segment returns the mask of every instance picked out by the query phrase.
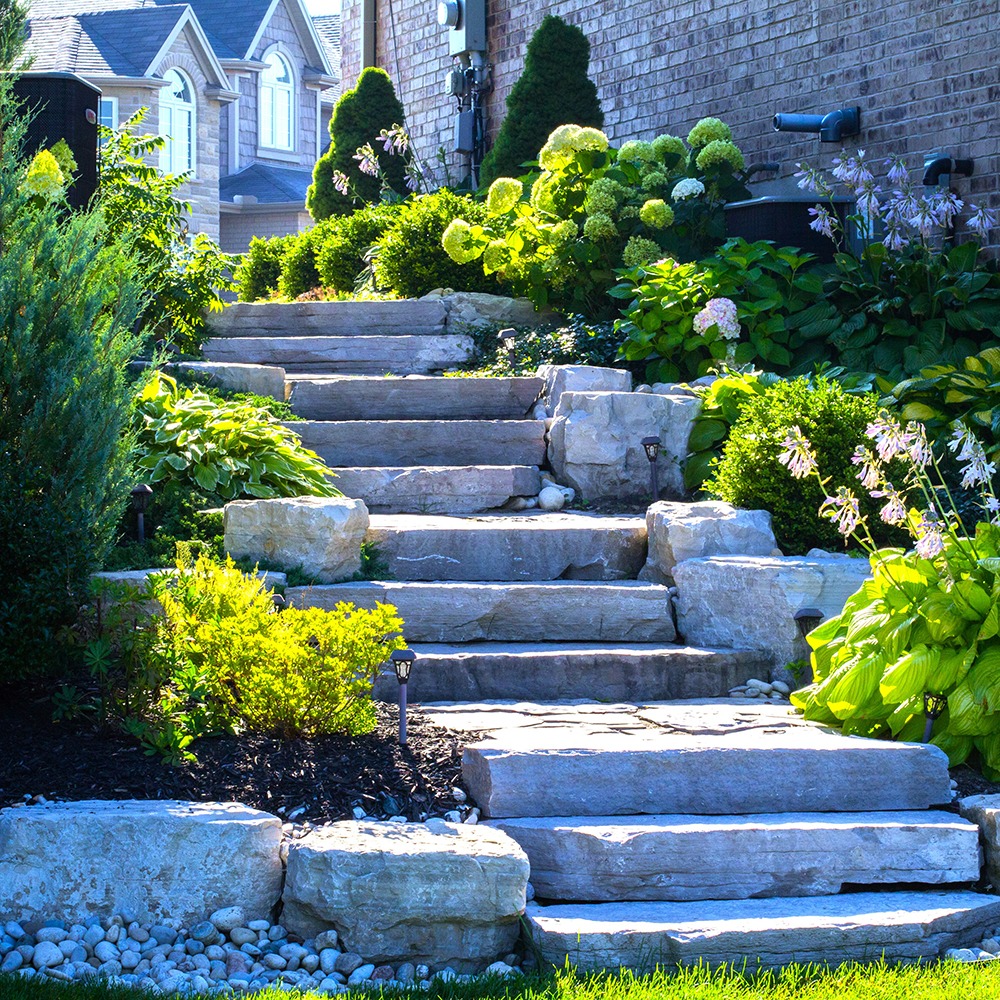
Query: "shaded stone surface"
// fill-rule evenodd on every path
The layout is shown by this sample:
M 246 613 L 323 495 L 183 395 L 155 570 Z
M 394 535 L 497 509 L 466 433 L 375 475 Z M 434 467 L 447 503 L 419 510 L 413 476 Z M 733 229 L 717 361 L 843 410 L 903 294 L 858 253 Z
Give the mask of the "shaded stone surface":
M 477 971 L 511 949 L 519 933 L 518 919 L 524 908 L 529 863 L 517 843 L 503 833 L 483 827 L 438 821 L 436 825 L 358 822 L 335 823 L 316 830 L 290 844 L 281 922 L 291 931 L 310 938 L 323 929 L 335 927 L 344 947 L 359 951 L 371 962 L 424 962 L 438 967 L 447 965 L 459 971 Z
M 329 336 L 348 335 L 390 336 L 424 333 L 444 333 L 448 308 L 439 300 L 376 300 L 354 301 L 346 300 L 329 302 L 249 303 L 234 303 L 209 318 L 209 327 L 216 337 L 252 337 L 264 335 L 297 337 L 305 334 Z
M 281 823 L 277 817 L 237 803 L 168 801 L 104 801 L 90 800 L 0 810 L 0 915 L 12 920 L 62 919 L 74 922 L 93 915 L 104 917 L 128 909 L 142 921 L 170 917 L 194 923 L 220 907 L 239 903 L 252 918 L 267 917 L 281 895 L 282 865 L 280 857 Z
M 560 398 L 566 392 L 630 392 L 632 388 L 632 377 L 628 370 L 586 365 L 541 365 L 537 370 L 538 376 L 544 380 L 543 398 L 548 414 L 553 415 Z
M 1000 887 L 1000 827 L 997 822 L 1000 818 L 1000 794 L 984 794 L 965 797 L 958 802 L 961 816 L 977 825 L 984 850 L 986 873 L 994 888 Z

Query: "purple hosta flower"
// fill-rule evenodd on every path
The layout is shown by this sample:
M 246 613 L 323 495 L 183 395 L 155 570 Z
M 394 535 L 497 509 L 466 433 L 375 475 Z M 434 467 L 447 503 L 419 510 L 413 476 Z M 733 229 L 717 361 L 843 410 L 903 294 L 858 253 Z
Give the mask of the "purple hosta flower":
M 990 496 L 986 498 L 985 504 L 985 508 L 988 513 L 993 515 L 991 519 L 993 523 L 1000 523 L 1000 500 L 994 496 Z
M 405 166 L 404 170 L 406 187 L 412 192 L 418 190 L 423 182 L 423 173 L 416 161 L 411 159 Z
M 907 452 L 912 461 L 918 466 L 925 467 L 933 460 L 933 452 L 927 438 L 926 431 L 922 424 L 910 421 L 906 426 L 905 435 L 908 439 Z
M 868 219 L 881 216 L 882 210 L 878 197 L 881 193 L 882 189 L 872 178 L 864 182 L 857 190 L 857 207 Z
M 989 462 L 980 447 L 980 452 L 963 468 L 963 477 L 961 483 L 962 489 L 968 489 L 976 486 L 989 484 L 996 472 L 996 466 L 994 462 Z
M 866 435 L 875 442 L 877 452 L 880 459 L 885 463 L 900 455 L 908 453 L 911 442 L 910 437 L 896 420 L 887 414 L 881 414 L 875 421 L 867 426 Z
M 385 151 L 391 154 L 401 154 L 405 153 L 409 145 L 409 136 L 404 126 L 395 123 L 390 129 L 382 129 L 379 134 L 379 140 L 382 141 Z
M 798 183 L 798 188 L 815 193 L 827 198 L 832 192 L 821 171 L 809 165 L 800 162 L 795 165 L 800 169 L 793 175 L 799 178 Z
M 914 213 L 907 220 L 908 224 L 919 231 L 921 238 L 928 239 L 940 225 L 939 217 L 932 204 L 925 198 L 921 198 L 917 201 Z
M 885 161 L 885 165 L 889 168 L 887 174 L 887 179 L 891 184 L 898 185 L 905 184 L 908 180 L 908 171 L 904 161 L 900 155 L 896 154 L 891 154 L 889 158 Z
M 348 194 L 350 182 L 349 178 L 344 172 L 337 170 L 333 170 L 333 186 L 339 193 L 346 196 Z
M 957 421 L 947 447 L 956 455 L 956 460 L 964 464 L 961 488 L 966 489 L 990 483 L 996 471 L 996 463 L 989 462 L 983 447 L 973 432 L 965 425 Z
M 782 444 L 783 451 L 778 455 L 778 461 L 787 467 L 794 478 L 800 479 L 805 478 L 818 469 L 818 464 L 815 456 L 812 452 L 810 443 L 801 430 L 797 425 L 786 432 L 786 436 Z
M 852 457 L 852 464 L 860 466 L 857 478 L 868 491 L 874 490 L 881 480 L 881 472 L 874 454 L 866 447 L 858 444 Z
M 845 159 L 837 158 L 833 161 L 834 165 L 832 172 L 835 177 L 856 193 L 860 193 L 866 184 L 873 182 L 874 177 L 864 160 L 865 154 L 864 149 L 859 149 L 855 156 Z
M 923 513 L 922 519 L 917 528 L 919 534 L 916 549 L 917 555 L 925 559 L 932 559 L 943 550 L 943 543 L 942 530 L 944 526 L 933 506 Z
M 929 200 L 933 210 L 938 219 L 940 226 L 946 228 L 951 226 L 954 220 L 964 207 L 964 203 L 952 192 L 949 190 L 936 192 Z
M 900 225 L 893 223 L 888 223 L 886 229 L 886 235 L 882 242 L 885 247 L 892 251 L 897 252 L 902 251 L 907 246 L 908 242 L 903 229 Z
M 947 446 L 955 455 L 958 462 L 964 462 L 974 457 L 978 449 L 982 450 L 977 438 L 970 428 L 960 421 L 956 421 L 952 434 Z
M 359 147 L 353 157 L 358 163 L 361 172 L 370 176 L 377 177 L 379 174 L 379 165 L 377 155 L 375 151 L 370 143 L 367 143 Z
M 884 497 L 887 501 L 880 510 L 880 519 L 887 524 L 898 526 L 905 526 L 907 519 L 907 509 L 903 497 L 890 482 L 886 482 L 884 490 L 872 491 L 870 495 L 875 498 Z
M 736 304 L 728 298 L 715 298 L 708 301 L 703 309 L 693 317 L 693 327 L 696 332 L 703 335 L 714 325 L 723 339 L 731 340 L 739 338 L 740 330 Z
M 997 224 L 997 218 L 995 213 L 985 208 L 981 208 L 970 203 L 969 207 L 973 214 L 967 222 L 967 227 L 974 232 L 981 238 L 985 240 L 991 229 L 995 228 Z
M 890 224 L 900 225 L 909 224 L 909 219 L 916 213 L 918 206 L 918 199 L 910 183 L 905 183 L 898 189 L 894 189 L 891 198 L 887 199 L 882 208 L 883 218 Z
M 849 488 L 841 486 L 834 497 L 826 497 L 820 508 L 820 514 L 830 519 L 836 527 L 838 532 L 846 538 L 854 532 L 861 520 L 860 508 L 858 499 Z
M 839 224 L 835 218 L 828 209 L 820 205 L 808 209 L 808 213 L 815 218 L 809 224 L 809 228 L 818 233 L 831 239 L 835 239 L 835 229 Z

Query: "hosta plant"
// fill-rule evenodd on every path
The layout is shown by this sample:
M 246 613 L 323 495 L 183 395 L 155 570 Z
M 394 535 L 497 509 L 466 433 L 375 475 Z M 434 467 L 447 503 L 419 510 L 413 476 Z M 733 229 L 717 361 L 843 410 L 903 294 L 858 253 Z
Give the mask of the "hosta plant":
M 908 529 L 915 542 L 913 550 L 876 549 L 859 510 L 858 489 L 821 480 L 827 496 L 822 509 L 845 537 L 851 537 L 869 551 L 873 577 L 848 599 L 843 612 L 809 634 L 813 683 L 793 695 L 793 702 L 810 719 L 840 726 L 850 734 L 932 742 L 946 752 L 953 767 L 977 752 L 984 774 L 993 781 L 1000 778 L 1000 506 L 991 483 L 996 470 L 972 432 L 964 425 L 956 425 L 949 447 L 963 467 L 963 486 L 975 491 L 984 517 L 971 534 L 964 531 L 941 475 L 939 462 L 920 423 L 902 425 L 884 412 L 868 428 L 869 442 L 857 448 L 854 459 L 861 488 L 882 501 L 881 519 Z M 790 428 L 781 460 L 797 477 L 821 476 L 809 443 L 799 428 Z M 887 474 L 889 461 L 906 469 L 903 479 L 892 482 Z

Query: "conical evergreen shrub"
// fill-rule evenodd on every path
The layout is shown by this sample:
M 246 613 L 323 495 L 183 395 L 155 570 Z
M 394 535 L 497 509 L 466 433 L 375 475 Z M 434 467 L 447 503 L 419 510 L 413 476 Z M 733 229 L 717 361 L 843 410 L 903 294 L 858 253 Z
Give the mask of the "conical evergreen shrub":
M 588 77 L 590 45 L 582 30 L 553 15 L 546 15 L 527 46 L 523 71 L 506 99 L 507 114 L 493 147 L 484 159 L 480 173 L 480 184 L 484 187 L 500 176 L 519 176 L 522 172 L 521 164 L 535 159 L 551 132 L 560 125 L 573 124 L 602 128 L 604 119 L 595 84 Z

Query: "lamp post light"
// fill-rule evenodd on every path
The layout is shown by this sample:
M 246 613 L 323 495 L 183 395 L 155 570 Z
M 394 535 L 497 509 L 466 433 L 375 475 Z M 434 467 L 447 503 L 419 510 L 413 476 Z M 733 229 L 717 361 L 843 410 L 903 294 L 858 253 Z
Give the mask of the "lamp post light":
M 401 746 L 405 746 L 407 742 L 406 717 L 407 699 L 407 684 L 413 663 L 417 656 L 411 649 L 393 650 L 390 657 L 399 686 L 399 742 Z
M 823 613 L 819 609 L 811 608 L 803 608 L 796 611 L 793 617 L 803 638 L 806 638 L 810 632 L 818 626 L 823 620 Z
M 924 698 L 924 711 L 926 719 L 922 742 L 927 744 L 930 740 L 933 724 L 947 708 L 948 700 L 946 696 L 925 691 Z
M 508 365 L 513 369 L 516 361 L 516 353 L 515 349 L 516 341 L 516 330 L 512 328 L 507 328 L 499 331 L 497 338 L 507 354 Z
M 656 436 L 650 436 L 642 439 L 641 443 L 650 464 L 650 474 L 651 492 L 653 503 L 659 499 L 658 474 L 658 470 L 657 463 L 661 442 L 660 438 Z
M 145 544 L 144 519 L 144 515 L 153 492 L 150 486 L 146 484 L 139 484 L 132 489 L 130 494 L 132 506 L 136 513 L 137 519 L 137 537 L 140 544 Z

